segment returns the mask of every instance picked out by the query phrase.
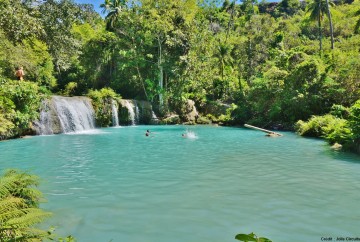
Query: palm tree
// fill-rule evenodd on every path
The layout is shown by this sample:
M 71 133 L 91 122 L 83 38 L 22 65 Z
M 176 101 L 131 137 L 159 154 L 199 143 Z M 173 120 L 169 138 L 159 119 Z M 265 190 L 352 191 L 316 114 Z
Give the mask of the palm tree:
M 120 12 L 121 14 L 122 9 L 125 5 L 125 0 L 105 0 L 105 2 L 99 6 L 104 9 L 102 11 L 103 14 L 107 13 L 106 17 L 105 18 L 107 22 L 107 24 L 106 28 L 109 30 L 114 28 L 114 25 L 118 19 Z
M 308 8 L 308 12 L 310 12 L 310 19 L 318 22 L 319 44 L 320 42 L 320 54 L 322 51 L 322 24 L 321 26 L 322 20 L 324 15 L 327 14 L 330 24 L 331 39 L 332 43 L 332 50 L 333 48 L 333 31 L 331 15 L 330 10 L 330 5 L 334 4 L 332 3 L 331 3 L 327 0 L 314 0 L 309 4 Z
M 228 26 L 226 34 L 226 38 L 225 42 L 227 41 L 232 23 L 234 16 L 235 12 L 235 8 L 236 0 L 234 0 L 232 3 L 227 6 L 225 5 L 229 4 L 225 1 L 224 3 L 224 7 L 227 7 L 229 10 L 231 7 L 230 18 L 228 24 Z
M 334 44 L 333 27 L 332 19 L 331 15 L 330 6 L 333 6 L 334 4 L 328 0 L 326 0 L 327 14 L 329 21 L 330 32 L 331 38 L 331 49 L 334 49 Z

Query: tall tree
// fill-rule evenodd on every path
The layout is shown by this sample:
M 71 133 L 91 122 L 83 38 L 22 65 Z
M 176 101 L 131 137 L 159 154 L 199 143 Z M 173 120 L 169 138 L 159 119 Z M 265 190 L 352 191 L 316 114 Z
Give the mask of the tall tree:
M 317 21 L 318 27 L 318 35 L 319 41 L 320 53 L 321 53 L 323 48 L 322 45 L 322 32 L 321 27 L 323 14 L 326 10 L 323 4 L 321 4 L 322 0 L 315 0 L 308 5 L 308 10 L 310 13 L 310 19 L 314 21 Z
M 321 53 L 323 49 L 322 42 L 322 24 L 323 16 L 326 14 L 329 19 L 330 24 L 330 28 L 332 45 L 332 50 L 333 48 L 334 43 L 333 36 L 333 31 L 331 15 L 329 7 L 332 3 L 328 2 L 328 0 L 314 0 L 309 4 L 308 8 L 308 12 L 310 12 L 310 19 L 314 21 L 317 21 L 318 25 L 318 33 L 319 37 L 320 53 Z
M 39 37 L 43 32 L 42 24 L 39 18 L 37 17 L 38 13 L 34 8 L 29 7 L 21 2 L 20 0 L 12 0 L 14 1 L 6 0 L 0 0 L 0 30 L 4 33 L 8 40 L 14 43 L 19 43 L 27 39 L 35 37 Z
M 105 2 L 99 6 L 102 8 L 102 13 L 107 14 L 105 18 L 106 20 L 106 28 L 109 30 L 113 30 L 115 25 L 119 18 L 119 16 L 123 9 L 126 5 L 125 0 L 105 0 Z
M 329 2 L 329 0 L 326 0 L 327 16 L 329 20 L 330 33 L 331 37 L 331 49 L 334 49 L 334 42 L 333 25 L 332 18 L 330 8 L 333 4 L 332 2 Z
M 40 5 L 39 9 L 43 26 L 45 31 L 44 40 L 48 46 L 49 51 L 53 58 L 55 67 L 59 75 L 63 71 L 69 69 L 71 65 L 71 58 L 78 55 L 81 44 L 73 35 L 72 30 L 74 23 L 81 23 L 87 20 L 83 13 L 84 9 L 81 8 L 80 5 L 75 3 L 71 0 L 63 0 L 59 1 L 53 0 L 49 0 Z

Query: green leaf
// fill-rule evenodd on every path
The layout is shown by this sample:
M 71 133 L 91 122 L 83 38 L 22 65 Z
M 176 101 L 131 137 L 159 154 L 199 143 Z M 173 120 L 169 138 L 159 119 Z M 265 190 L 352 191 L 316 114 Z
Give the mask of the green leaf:
M 266 238 L 262 237 L 261 236 L 258 240 L 258 242 L 272 242 L 272 241 Z
M 244 242 L 251 241 L 256 241 L 254 242 L 258 241 L 253 237 L 249 235 L 245 234 L 239 234 L 235 236 L 235 239 L 242 241 L 246 241 Z

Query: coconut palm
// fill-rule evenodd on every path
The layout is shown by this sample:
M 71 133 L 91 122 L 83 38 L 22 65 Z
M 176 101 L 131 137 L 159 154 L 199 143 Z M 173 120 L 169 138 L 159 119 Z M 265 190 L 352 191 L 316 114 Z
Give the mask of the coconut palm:
M 330 32 L 331 38 L 331 49 L 334 49 L 334 44 L 333 27 L 332 19 L 331 15 L 330 6 L 333 6 L 334 4 L 328 0 L 326 0 L 327 14 L 329 21 Z
M 333 3 L 328 1 L 329 0 L 313 0 L 308 6 L 308 12 L 310 12 L 310 19 L 318 22 L 319 44 L 320 42 L 320 54 L 322 51 L 322 20 L 325 14 L 326 14 L 329 19 L 330 24 L 330 28 L 332 45 L 332 50 L 333 48 L 334 43 L 333 36 L 333 28 L 330 9 L 330 5 L 333 5 Z
M 114 27 L 114 25 L 118 19 L 120 12 L 121 14 L 122 9 L 125 5 L 125 0 L 105 0 L 105 2 L 99 6 L 102 8 L 102 12 L 103 14 L 107 13 L 106 17 L 105 18 L 107 22 L 107 29 L 113 29 Z

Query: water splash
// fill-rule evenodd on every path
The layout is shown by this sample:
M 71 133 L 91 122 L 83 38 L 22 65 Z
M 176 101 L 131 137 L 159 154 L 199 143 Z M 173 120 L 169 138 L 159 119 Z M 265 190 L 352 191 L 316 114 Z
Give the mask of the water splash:
M 192 131 L 187 130 L 183 135 L 184 138 L 193 139 L 198 139 L 198 136 Z

